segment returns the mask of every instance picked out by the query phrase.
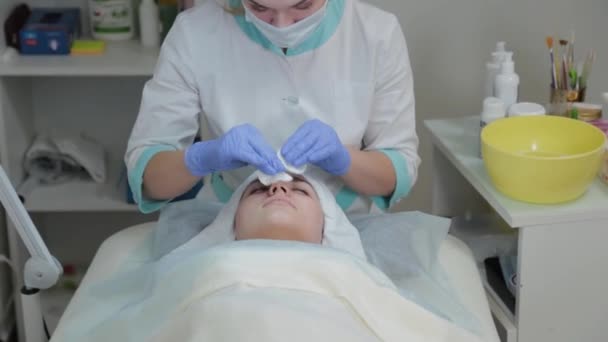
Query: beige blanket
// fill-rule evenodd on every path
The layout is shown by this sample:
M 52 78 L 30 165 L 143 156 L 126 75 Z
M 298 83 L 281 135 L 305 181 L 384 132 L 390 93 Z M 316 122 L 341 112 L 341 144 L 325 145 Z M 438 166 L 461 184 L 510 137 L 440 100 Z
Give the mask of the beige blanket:
M 194 291 L 173 307 L 172 317 L 160 327 L 152 340 L 157 342 L 190 341 L 372 341 L 436 341 L 471 342 L 480 341 L 479 337 L 441 318 L 399 295 L 391 281 L 373 266 L 346 253 L 323 247 L 304 244 L 266 241 L 242 241 L 210 249 L 197 262 L 193 287 Z M 164 291 L 173 291 L 169 282 L 159 287 L 157 295 L 162 296 Z M 179 279 L 181 271 L 177 268 L 174 279 Z

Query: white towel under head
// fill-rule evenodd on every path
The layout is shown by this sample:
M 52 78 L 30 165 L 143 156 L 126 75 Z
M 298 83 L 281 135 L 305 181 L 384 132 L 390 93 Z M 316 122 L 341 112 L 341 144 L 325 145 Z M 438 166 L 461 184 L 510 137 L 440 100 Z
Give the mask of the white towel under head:
M 315 190 L 320 201 L 324 214 L 324 223 L 323 238 L 321 244 L 333 248 L 350 253 L 364 260 L 367 260 L 360 238 L 359 232 L 351 223 L 336 202 L 332 193 L 323 183 L 318 181 L 312 176 L 307 173 L 302 175 L 311 185 Z M 235 216 L 240 200 L 244 191 L 249 184 L 257 179 L 258 175 L 254 173 L 237 188 L 230 199 L 223 207 L 213 222 L 205 228 L 196 236 L 186 243 L 172 252 L 173 253 L 190 250 L 192 248 L 207 248 L 224 243 L 227 243 L 235 240 L 234 226 Z

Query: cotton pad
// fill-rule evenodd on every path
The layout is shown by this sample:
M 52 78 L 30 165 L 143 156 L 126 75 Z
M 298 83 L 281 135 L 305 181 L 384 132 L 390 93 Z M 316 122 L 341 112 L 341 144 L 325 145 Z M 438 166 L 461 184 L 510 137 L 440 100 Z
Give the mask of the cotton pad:
M 307 169 L 306 164 L 300 167 L 296 167 L 287 163 L 279 152 L 277 152 L 277 156 L 285 168 L 287 172 L 284 172 L 273 175 L 268 175 L 258 170 L 256 173 L 257 177 L 261 183 L 267 186 L 280 181 L 285 182 L 289 182 L 293 181 L 292 174 L 299 175 L 303 174 Z
M 261 183 L 267 186 L 274 183 L 281 181 L 282 182 L 289 182 L 293 181 L 293 177 L 290 174 L 282 172 L 275 175 L 269 175 L 265 174 L 260 171 L 257 171 L 257 177 Z

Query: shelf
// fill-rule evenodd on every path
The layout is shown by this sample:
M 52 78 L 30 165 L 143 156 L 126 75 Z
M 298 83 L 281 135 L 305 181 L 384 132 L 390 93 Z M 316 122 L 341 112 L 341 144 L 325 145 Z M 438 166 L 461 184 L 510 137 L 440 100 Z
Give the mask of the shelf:
M 107 42 L 104 54 L 97 56 L 45 56 L 13 55 L 7 58 L 0 59 L 0 76 L 152 76 L 159 53 L 158 49 L 143 48 L 137 40 L 122 42 Z
M 587 192 L 579 199 L 570 203 L 553 205 L 538 205 L 525 203 L 507 198 L 494 187 L 485 169 L 483 161 L 478 155 L 479 143 L 479 116 L 462 118 L 437 120 L 428 120 L 424 123 L 431 133 L 434 143 L 466 179 L 501 216 L 511 227 L 516 228 L 528 226 L 576 222 L 587 220 L 595 220 L 608 219 L 608 187 L 597 178 L 590 186 Z
M 126 203 L 126 191 L 121 193 L 115 183 L 99 184 L 88 181 L 74 181 L 56 185 L 40 186 L 34 189 L 27 195 L 25 203 L 26 209 L 30 212 L 106 212 L 110 211 L 119 212 L 136 212 L 138 209 L 136 205 Z

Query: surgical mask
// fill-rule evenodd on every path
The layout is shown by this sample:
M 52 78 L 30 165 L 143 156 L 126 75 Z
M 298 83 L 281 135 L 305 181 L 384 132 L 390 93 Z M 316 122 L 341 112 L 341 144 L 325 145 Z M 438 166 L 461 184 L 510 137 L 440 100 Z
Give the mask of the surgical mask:
M 267 23 L 255 16 L 247 6 L 243 4 L 245 11 L 245 17 L 247 21 L 252 23 L 267 39 L 275 45 L 281 48 L 293 48 L 297 46 L 307 39 L 321 23 L 325 15 L 327 3 L 330 0 L 326 0 L 323 6 L 313 14 L 291 25 L 280 28 Z

